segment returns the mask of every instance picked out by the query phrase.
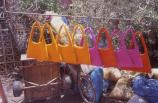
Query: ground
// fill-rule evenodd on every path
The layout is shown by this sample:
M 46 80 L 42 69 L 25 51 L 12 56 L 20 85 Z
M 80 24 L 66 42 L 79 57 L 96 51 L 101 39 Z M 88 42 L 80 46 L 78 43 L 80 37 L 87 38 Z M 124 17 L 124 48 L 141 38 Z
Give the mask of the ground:
M 84 103 L 84 102 L 81 97 L 79 93 L 73 92 L 66 92 L 66 94 L 61 98 L 62 97 L 58 98 L 53 98 L 49 100 L 45 100 L 41 101 L 31 102 L 32 103 Z M 3 87 L 7 96 L 8 102 L 9 103 L 24 103 L 24 95 L 22 95 L 19 97 L 14 97 L 12 91 L 12 79 L 10 78 L 8 78 L 1 76 L 2 81 L 3 85 Z M 126 101 L 115 100 L 113 99 L 102 96 L 101 103 L 126 103 Z

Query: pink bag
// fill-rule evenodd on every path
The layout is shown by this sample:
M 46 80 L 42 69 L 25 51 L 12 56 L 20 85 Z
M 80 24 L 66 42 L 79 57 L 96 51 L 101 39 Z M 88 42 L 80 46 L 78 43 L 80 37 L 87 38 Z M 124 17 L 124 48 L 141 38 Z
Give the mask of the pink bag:
M 112 37 L 112 38 L 117 37 L 117 38 L 119 45 L 119 46 L 116 50 L 115 48 L 116 59 L 117 57 L 118 67 L 122 68 L 120 67 L 132 67 L 132 65 L 133 67 L 132 62 L 129 55 L 128 56 L 128 52 L 125 45 L 125 42 L 122 35 L 120 30 L 116 29 L 111 33 Z
M 127 49 L 128 53 L 128 54 L 130 57 L 133 64 L 133 67 L 143 67 L 143 65 L 140 55 L 139 49 L 137 44 L 136 41 L 134 33 L 134 29 L 130 27 L 131 28 L 128 28 L 125 30 L 123 36 L 124 34 L 123 38 L 125 42 L 125 38 L 127 38 L 128 33 L 132 33 L 132 38 L 132 42 L 131 41 L 130 44 L 131 48 L 129 48 Z M 132 46 L 131 44 L 133 42 Z
M 92 29 L 89 27 L 85 29 L 85 33 L 88 33 L 86 34 L 90 33 L 91 34 L 91 38 L 93 42 L 93 47 L 91 48 L 89 48 L 90 56 L 91 60 L 91 64 L 94 65 L 98 66 L 102 66 L 102 64 L 101 60 L 97 46 L 95 38 L 95 36 Z

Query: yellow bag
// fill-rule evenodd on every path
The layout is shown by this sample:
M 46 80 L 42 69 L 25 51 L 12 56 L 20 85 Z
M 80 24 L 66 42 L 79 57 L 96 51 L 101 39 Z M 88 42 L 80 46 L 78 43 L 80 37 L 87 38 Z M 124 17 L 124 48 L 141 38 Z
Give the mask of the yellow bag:
M 27 57 L 30 58 L 34 58 L 38 60 L 43 61 L 48 59 L 47 50 L 45 46 L 45 41 L 41 38 L 43 38 L 43 29 L 42 31 L 41 26 L 39 22 L 37 21 L 33 23 L 29 38 L 28 42 L 27 53 Z M 33 36 L 35 35 L 35 31 L 36 29 L 39 30 L 40 35 L 38 41 L 37 42 L 33 41 Z
M 74 48 L 77 58 L 77 63 L 80 64 L 91 64 L 90 53 L 89 52 L 88 41 L 86 37 L 84 29 L 82 25 L 79 24 L 75 26 L 73 32 L 73 42 Z M 75 33 L 77 29 L 80 29 L 82 33 L 83 42 L 83 46 L 78 46 L 76 45 L 74 37 L 75 37 Z
M 56 40 L 52 31 L 52 29 L 50 25 L 48 25 L 50 24 L 46 22 L 43 27 L 43 33 L 44 37 L 43 35 L 44 38 L 43 38 L 45 41 L 45 46 L 47 49 L 48 57 L 48 61 L 57 62 L 61 62 L 61 58 L 58 48 Z M 50 40 L 48 41 L 48 43 L 46 39 Z M 49 38 L 47 38 L 48 35 Z M 46 34 L 47 32 L 47 36 Z
M 62 25 L 59 30 L 58 35 L 57 33 L 57 38 L 56 38 L 59 50 L 61 54 L 62 60 L 62 61 L 67 63 L 76 64 L 76 56 L 74 50 L 74 46 L 72 44 L 72 39 L 69 32 L 66 27 L 67 26 Z M 68 37 L 68 44 L 63 44 L 59 43 L 59 36 L 61 36 L 61 34 L 62 28 L 63 28 L 65 32 L 64 32 Z

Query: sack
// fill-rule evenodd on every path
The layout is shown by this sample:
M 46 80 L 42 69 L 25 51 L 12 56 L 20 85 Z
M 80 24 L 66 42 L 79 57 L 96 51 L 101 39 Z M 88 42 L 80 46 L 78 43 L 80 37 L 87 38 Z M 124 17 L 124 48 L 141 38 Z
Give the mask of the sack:
M 117 66 L 116 56 L 114 52 L 113 46 L 112 45 L 112 41 L 110 36 L 109 33 L 106 28 L 101 28 L 98 35 L 97 40 L 97 48 L 100 40 L 101 40 L 102 34 L 106 35 L 105 36 L 104 40 L 105 38 L 107 40 L 107 44 L 106 48 L 99 48 L 101 47 L 98 48 L 100 57 L 101 57 L 102 62 L 105 68 L 106 67 Z
M 48 61 L 57 62 L 61 62 L 61 58 L 58 48 L 56 40 L 54 34 L 53 34 L 51 26 L 47 23 L 45 23 L 43 27 L 44 34 L 43 34 L 45 38 L 44 37 L 45 42 L 45 46 L 47 49 L 48 57 Z
M 67 63 L 76 64 L 76 56 L 74 51 L 74 47 L 72 43 L 72 39 L 69 33 L 69 32 L 64 25 L 62 25 L 59 30 L 58 35 L 57 33 L 57 38 L 56 38 L 59 50 L 60 53 L 62 58 L 62 61 Z M 66 35 L 68 38 L 68 44 L 63 44 L 59 43 L 59 36 L 61 36 L 62 35 Z M 65 31 L 65 34 L 61 34 L 62 27 Z
M 37 21 L 33 23 L 29 37 L 27 50 L 26 54 L 27 52 L 27 57 L 30 58 L 34 58 L 38 60 L 43 61 L 48 60 L 48 56 L 46 47 L 45 46 L 45 42 L 43 38 L 43 29 L 42 31 L 41 26 L 39 22 Z M 35 30 L 38 30 L 39 32 L 39 37 L 37 41 L 35 41 L 34 42 L 33 37 L 38 38 L 34 36 L 38 36 L 36 35 L 35 34 Z
M 118 80 L 114 88 L 110 94 L 110 97 L 117 98 L 115 99 L 127 100 L 133 96 L 132 88 L 130 86 L 130 80 L 126 78 L 122 78 Z
M 137 95 L 135 95 L 131 98 L 130 99 L 127 103 L 148 103 L 145 99 Z
M 138 72 L 142 72 L 151 73 L 151 67 L 150 60 L 148 55 L 148 51 L 144 40 L 143 36 L 141 32 L 136 32 L 135 35 L 136 38 L 137 36 L 137 42 L 140 44 L 142 44 L 143 50 L 143 52 L 139 54 L 141 58 L 143 65 L 143 67 L 139 67 L 127 68 L 122 68 L 122 69 L 135 71 Z
M 133 81 L 133 87 L 132 87 L 135 94 L 136 94 L 143 97 L 150 103 L 158 103 L 158 80 L 153 79 L 149 79 L 142 75 L 140 75 L 136 77 L 135 78 Z
M 120 79 L 122 75 L 120 70 L 116 68 L 112 67 L 108 67 L 110 68 L 103 68 L 104 79 L 107 79 L 113 81 L 118 81 Z
M 118 67 L 132 67 L 133 66 L 130 56 L 129 57 L 128 52 L 125 45 L 125 41 L 120 31 L 121 30 L 115 30 L 111 33 L 113 41 L 115 41 L 116 44 L 112 44 L 117 46 L 116 48 L 115 46 L 115 50 L 116 58 L 118 63 Z
M 95 68 L 90 74 L 91 79 L 93 86 L 95 90 L 96 95 L 95 93 L 96 97 L 96 103 L 100 103 L 100 99 L 103 91 L 103 79 L 104 81 L 103 76 L 103 70 L 99 68 Z M 106 87 L 106 84 L 104 84 L 104 87 Z
M 154 79 L 158 79 L 158 68 L 152 68 L 152 72 L 151 75 L 152 75 Z
M 82 25 L 79 24 L 75 26 L 73 30 L 73 43 L 74 49 L 76 56 L 77 60 L 77 64 L 91 64 L 90 55 L 89 51 L 88 42 L 85 34 L 84 29 Z M 79 29 L 81 31 L 83 40 L 83 46 L 78 46 L 76 45 L 74 37 L 75 37 L 75 32 Z
M 127 37 L 128 35 L 130 39 L 130 35 L 131 37 L 131 41 L 129 40 L 129 47 L 127 46 L 126 45 L 128 54 L 129 55 L 133 64 L 132 66 L 135 67 L 143 67 L 143 65 L 139 50 L 138 46 L 136 42 L 136 36 L 135 36 L 133 28 L 127 28 L 124 32 L 123 40 L 127 40 Z
M 91 60 L 91 64 L 94 65 L 98 66 L 102 66 L 102 64 L 101 60 L 97 46 L 94 33 L 93 32 L 91 28 L 90 27 L 85 29 L 85 33 L 90 33 L 92 38 L 93 46 L 92 48 L 89 48 L 90 56 Z

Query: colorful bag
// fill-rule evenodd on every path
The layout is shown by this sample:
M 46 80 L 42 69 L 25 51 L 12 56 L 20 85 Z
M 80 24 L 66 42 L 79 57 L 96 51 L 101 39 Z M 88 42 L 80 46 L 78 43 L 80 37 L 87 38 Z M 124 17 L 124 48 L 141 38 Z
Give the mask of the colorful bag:
M 148 55 L 148 51 L 144 40 L 143 36 L 141 32 L 136 32 L 135 35 L 135 37 L 139 37 L 140 39 L 140 43 L 141 41 L 144 51 L 145 52 L 140 54 L 139 52 L 139 56 L 140 55 L 143 65 L 143 67 L 138 67 L 128 68 L 124 68 L 122 69 L 130 70 L 138 72 L 142 72 L 151 73 L 151 67 L 150 60 Z
M 99 50 L 99 54 L 101 58 L 102 62 L 105 68 L 106 67 L 113 67 L 117 66 L 117 62 L 115 52 L 114 54 L 114 50 L 112 44 L 112 40 L 109 34 L 109 33 L 106 28 L 101 28 L 98 35 L 97 40 L 97 48 L 99 43 L 99 42 L 101 39 L 102 34 L 103 32 L 106 37 L 108 44 L 107 42 L 107 47 L 105 48 L 98 48 Z
M 119 47 L 115 49 L 116 58 L 118 63 L 118 67 L 121 67 L 119 68 L 124 67 L 132 67 L 132 65 L 133 67 L 132 62 L 129 55 L 128 54 L 125 44 L 124 39 L 122 37 L 121 31 L 119 30 L 115 30 L 111 33 L 113 40 L 114 38 L 118 40 L 119 41 L 115 41 L 119 43 L 117 46 Z
M 48 58 L 47 50 L 45 46 L 45 41 L 41 38 L 43 38 L 43 30 L 42 30 L 39 22 L 37 21 L 33 23 L 29 38 L 28 42 L 27 53 L 27 57 L 30 58 L 34 58 L 38 60 L 47 60 Z M 40 36 L 38 40 L 38 42 L 33 41 L 33 37 L 35 34 L 34 30 L 36 29 L 39 30 Z
M 56 39 L 58 43 L 58 47 L 62 58 L 62 61 L 67 63 L 76 64 L 76 57 L 73 44 L 72 43 L 72 39 L 69 32 L 66 27 L 67 26 L 62 25 L 60 28 Z M 63 27 L 65 32 L 63 33 L 67 33 L 66 34 L 68 37 L 68 44 L 65 45 L 64 43 L 64 45 L 59 43 L 59 36 L 61 36 L 61 31 Z
M 125 40 L 127 37 L 128 33 L 129 33 L 133 34 L 131 35 L 132 37 L 131 41 L 133 42 L 130 42 L 130 43 L 134 42 L 133 43 L 133 45 L 129 44 L 130 46 L 134 46 L 128 49 L 127 47 L 128 54 L 130 57 L 133 64 L 133 67 L 143 67 L 142 61 L 140 55 L 138 46 L 136 42 L 136 38 L 135 37 L 133 28 L 129 28 L 125 30 L 123 38 Z
M 91 64 L 94 65 L 98 66 L 102 66 L 102 64 L 101 60 L 97 46 L 94 33 L 93 34 L 93 30 L 89 27 L 85 29 L 85 33 L 89 33 L 88 32 L 91 34 L 92 40 L 94 46 L 91 48 L 89 48 L 90 56 L 91 60 Z
M 73 42 L 75 53 L 76 53 L 77 61 L 78 64 L 91 64 L 90 54 L 89 51 L 88 42 L 85 34 L 84 29 L 82 25 L 79 24 L 75 26 L 73 30 Z M 80 30 L 82 33 L 83 42 L 83 46 L 78 46 L 76 45 L 74 37 L 75 37 L 75 33 L 77 29 L 81 29 Z
M 48 44 L 46 41 L 46 39 L 48 39 L 48 38 L 46 38 L 44 38 L 46 45 L 45 43 L 45 45 L 47 49 L 48 55 L 48 61 L 57 62 L 61 62 L 61 58 L 58 48 L 56 40 L 52 31 L 52 29 L 50 25 L 48 24 L 50 23 L 45 23 L 43 27 L 43 30 L 44 34 L 43 32 L 44 37 L 49 36 L 49 39 L 49 40 L 50 40 Z M 47 36 L 46 34 L 47 32 Z
M 142 67 L 138 69 L 136 67 L 137 70 L 141 70 L 143 72 L 149 72 L 150 74 L 151 70 L 151 66 L 150 61 L 148 54 L 147 45 L 146 47 L 145 41 L 141 32 L 136 32 L 135 35 L 139 37 L 140 37 L 140 39 L 144 49 L 144 53 L 142 53 L 140 54 L 142 62 L 143 62 L 143 67 Z

